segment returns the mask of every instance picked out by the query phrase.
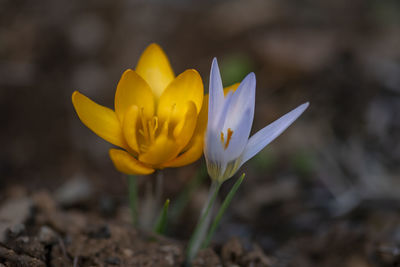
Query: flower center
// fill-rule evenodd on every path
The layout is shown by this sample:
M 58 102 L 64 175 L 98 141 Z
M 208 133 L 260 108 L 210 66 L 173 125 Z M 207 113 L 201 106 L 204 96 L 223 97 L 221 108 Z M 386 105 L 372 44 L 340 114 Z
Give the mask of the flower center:
M 227 137 L 225 142 L 224 134 L 221 130 L 220 136 L 221 140 L 221 144 L 223 145 L 225 151 L 228 148 L 231 138 L 233 134 L 233 130 L 232 132 L 231 128 L 228 128 L 227 133 Z
M 138 144 L 140 153 L 144 153 L 152 146 L 159 135 L 172 136 L 174 129 L 177 123 L 171 119 L 172 115 L 175 110 L 176 104 L 172 105 L 168 114 L 165 118 L 156 116 L 154 116 L 149 119 L 144 115 L 143 108 L 140 109 L 138 121 L 137 125 L 138 137 Z
M 140 116 L 141 126 L 139 123 L 139 127 L 140 127 L 138 131 L 144 140 L 144 142 L 140 142 L 139 147 L 142 153 L 143 152 L 147 150 L 150 145 L 154 143 L 156 134 L 156 132 L 159 126 L 158 123 L 158 118 L 157 116 L 153 116 L 150 120 L 146 120 L 146 119 L 143 112 L 143 108 L 142 108 L 139 115 Z

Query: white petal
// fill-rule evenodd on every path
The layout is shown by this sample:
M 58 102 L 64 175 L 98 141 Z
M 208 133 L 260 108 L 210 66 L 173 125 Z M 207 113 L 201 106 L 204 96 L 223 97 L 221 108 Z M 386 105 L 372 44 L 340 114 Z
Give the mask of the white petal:
M 241 156 L 245 147 L 248 142 L 254 115 L 255 93 L 255 76 L 252 72 L 243 80 L 239 87 L 234 93 L 230 93 L 226 96 L 217 121 L 216 120 L 214 128 L 208 125 L 205 145 L 205 156 L 211 161 L 228 163 L 229 162 L 235 160 Z M 229 127 L 233 133 L 227 148 L 225 150 L 225 145 L 227 141 L 228 131 Z M 221 141 L 221 132 L 223 133 L 225 138 L 224 142 Z M 210 119 L 211 114 L 209 114 Z
M 227 148 L 224 152 L 224 159 L 227 163 L 237 159 L 242 155 L 245 148 L 248 142 L 249 135 L 251 130 L 253 112 L 249 108 L 243 112 L 243 113 L 237 126 L 234 130 L 229 144 Z
M 225 150 L 224 157 L 227 162 L 238 159 L 242 155 L 249 138 L 254 116 L 255 96 L 255 90 L 256 82 L 254 73 L 251 73 L 245 77 L 233 95 L 230 103 L 226 103 L 228 106 L 226 118 L 223 124 L 222 132 L 227 136 L 228 128 L 233 132 L 229 145 Z
M 218 65 L 216 57 L 212 62 L 211 71 L 210 71 L 209 94 L 208 119 L 208 125 L 213 128 L 218 120 L 221 108 L 222 108 L 224 100 L 223 86 Z
M 211 114 L 209 114 L 209 121 L 212 116 L 215 120 L 219 119 L 215 123 L 214 128 L 208 123 L 205 142 L 204 154 L 206 158 L 212 161 L 222 161 L 224 156 L 224 151 L 223 146 L 221 142 L 221 133 L 223 125 L 231 99 L 233 98 L 231 93 L 227 95 L 222 107 L 220 107 L 220 114 L 216 114 L 220 118 L 217 118 Z
M 297 108 L 286 114 L 277 120 L 265 127 L 259 131 L 250 138 L 248 143 L 244 151 L 242 160 L 242 164 L 254 156 L 272 141 L 277 137 L 298 118 L 305 110 L 309 106 L 308 102 L 297 107 Z
M 222 161 L 222 160 L 224 156 L 224 149 L 221 143 L 220 135 L 220 131 L 217 131 L 208 129 L 207 132 L 206 140 L 205 141 L 204 154 L 207 160 L 212 161 L 210 162 Z
M 234 93 L 230 104 L 228 108 L 228 112 L 223 129 L 226 131 L 229 127 L 233 130 L 238 127 L 238 123 L 240 122 L 243 115 L 244 115 L 245 111 L 250 110 L 250 117 L 248 118 L 251 122 L 248 127 L 249 133 L 250 133 L 252 123 L 254 116 L 255 97 L 255 93 L 256 81 L 254 73 L 249 73 L 243 80 L 236 91 Z
M 222 131 L 226 120 L 227 120 L 227 116 L 229 115 L 229 108 L 230 108 L 233 97 L 233 93 L 231 92 L 229 92 L 226 96 L 223 103 L 222 107 L 220 107 L 220 111 L 218 115 L 218 120 L 217 120 L 214 128 L 217 129 L 219 130 L 217 131 Z

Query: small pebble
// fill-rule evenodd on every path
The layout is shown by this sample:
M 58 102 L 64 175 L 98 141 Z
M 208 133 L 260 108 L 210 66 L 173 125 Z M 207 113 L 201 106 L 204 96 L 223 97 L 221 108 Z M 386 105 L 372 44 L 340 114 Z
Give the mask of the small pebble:
M 133 252 L 131 249 L 124 249 L 123 252 L 126 257 L 132 257 L 134 253 Z
M 13 236 L 18 236 L 23 230 L 22 228 L 26 227 L 21 225 L 31 216 L 31 212 L 33 204 L 31 199 L 26 197 L 22 197 L 24 198 L 10 199 L 3 203 L 0 207 L 0 242 L 4 242 L 8 234 L 15 235 Z
M 89 180 L 85 177 L 78 174 L 75 178 L 70 179 L 57 190 L 54 195 L 57 202 L 64 206 L 72 206 L 87 201 L 92 196 L 93 190 L 92 185 Z
M 39 241 L 46 245 L 49 245 L 57 243 L 58 239 L 57 233 L 53 231 L 54 230 L 47 226 L 42 226 L 39 231 L 38 238 L 39 236 Z
M 9 229 L 9 235 L 15 237 L 16 237 L 23 233 L 25 230 L 26 229 L 24 224 L 23 223 L 19 223 L 14 225 Z

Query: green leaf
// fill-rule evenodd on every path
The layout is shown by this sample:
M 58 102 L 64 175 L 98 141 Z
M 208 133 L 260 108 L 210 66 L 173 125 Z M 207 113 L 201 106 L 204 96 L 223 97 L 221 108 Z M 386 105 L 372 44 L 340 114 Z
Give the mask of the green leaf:
M 168 199 L 166 199 L 162 210 L 158 218 L 154 228 L 154 232 L 158 234 L 163 234 L 165 233 L 168 219 L 168 210 L 170 202 L 170 200 Z
M 230 204 L 239 187 L 243 181 L 245 176 L 244 172 L 238 180 L 237 178 L 237 180 L 226 197 L 219 210 L 213 222 L 206 238 L 204 242 L 203 243 L 202 248 L 207 248 L 216 230 L 223 215 Z

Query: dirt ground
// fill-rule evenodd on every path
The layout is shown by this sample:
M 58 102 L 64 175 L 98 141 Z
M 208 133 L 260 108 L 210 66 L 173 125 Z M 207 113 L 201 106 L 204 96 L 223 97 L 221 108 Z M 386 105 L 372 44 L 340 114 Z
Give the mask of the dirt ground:
M 0 248 L 0 258 L 4 266 L 181 266 L 184 262 L 184 243 L 134 229 L 131 223 L 118 216 L 111 219 L 104 219 L 96 214 L 74 209 L 68 210 L 62 210 L 57 207 L 58 203 L 54 200 L 48 192 L 43 191 L 30 196 L 23 195 L 10 197 L 1 210 L 1 216 L 14 219 L 21 215 L 21 211 L 25 213 L 25 223 L 14 223 L 5 231 Z M 192 266 L 220 266 L 222 261 L 227 264 L 240 264 L 258 266 L 263 266 L 270 263 L 270 259 L 265 255 L 259 247 L 255 246 L 253 250 L 245 252 L 239 240 L 233 239 L 222 247 L 221 256 L 217 255 L 215 251 L 211 249 L 203 250 L 193 262 Z M 18 214 L 14 211 L 18 210 Z
M 176 74 L 193 67 L 201 73 L 206 89 L 212 57 L 218 57 L 225 86 L 240 80 L 253 70 L 257 78 L 256 109 L 253 133 L 305 101 L 310 101 L 310 107 L 287 131 L 241 169 L 246 178 L 221 223 L 210 248 L 200 252 L 192 266 L 236 266 L 353 267 L 400 266 L 400 66 L 400 3 L 396 0 L 326 0 L 146 1 L 96 1 L 46 0 L 42 1 L 2 0 L 0 4 L 0 109 L 1 113 L 0 150 L 0 266 L 182 266 L 187 243 L 205 198 L 209 179 L 204 180 L 181 215 L 172 220 L 164 237 L 132 227 L 128 208 L 127 179 L 115 170 L 108 156 L 109 145 L 84 127 L 75 114 L 71 101 L 71 93 L 76 89 L 99 103 L 112 107 L 116 84 L 125 69 L 134 67 L 142 51 L 149 43 L 157 42 L 165 49 Z M 205 164 L 201 161 L 182 168 L 165 170 L 164 195 L 173 204 L 182 189 Z M 153 181 L 154 177 L 140 177 L 140 196 Z M 234 178 L 223 185 L 219 202 L 226 195 L 233 183 Z

